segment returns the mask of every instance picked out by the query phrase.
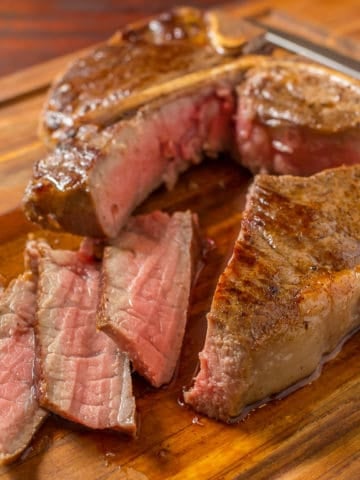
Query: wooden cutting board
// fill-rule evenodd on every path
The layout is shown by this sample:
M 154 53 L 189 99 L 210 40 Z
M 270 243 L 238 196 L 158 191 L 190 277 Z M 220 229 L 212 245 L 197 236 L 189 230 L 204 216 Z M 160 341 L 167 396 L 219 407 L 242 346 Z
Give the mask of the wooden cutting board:
M 218 276 L 224 266 L 238 232 L 246 191 L 251 179 L 248 173 L 225 158 L 215 162 L 207 162 L 185 173 L 172 193 L 161 189 L 151 196 L 139 210 L 147 212 L 159 207 L 169 211 L 190 208 L 198 212 L 203 233 L 215 241 L 193 292 L 188 325 L 178 373 L 172 384 L 160 390 L 151 389 L 140 378 L 134 378 L 140 424 L 138 439 L 131 439 L 117 434 L 87 431 L 53 416 L 48 419 L 20 460 L 14 464 L 0 469 L 0 479 L 150 479 L 235 479 L 241 480 L 278 479 L 295 480 L 318 479 L 355 480 L 360 478 L 360 333 L 348 341 L 336 358 L 325 366 L 319 379 L 282 400 L 274 402 L 252 413 L 241 423 L 230 426 L 215 422 L 196 414 L 180 404 L 182 387 L 190 383 L 205 334 L 205 319 Z M 29 231 L 44 235 L 66 248 L 75 246 L 79 239 L 68 235 L 55 235 L 40 231 L 25 221 L 19 205 L 23 190 L 30 173 L 33 162 L 46 153 L 36 134 L 38 119 L 49 82 L 72 56 L 68 56 L 0 79 L 0 273 L 6 282 L 22 271 L 22 251 Z M 315 29 L 299 19 L 290 18 L 286 13 L 275 10 L 263 11 L 263 1 L 260 7 L 244 7 L 244 14 L 255 13 L 271 24 L 296 25 L 301 33 L 327 44 L 357 55 L 357 44 L 331 33 L 336 30 Z M 320 23 L 325 11 L 316 10 Z

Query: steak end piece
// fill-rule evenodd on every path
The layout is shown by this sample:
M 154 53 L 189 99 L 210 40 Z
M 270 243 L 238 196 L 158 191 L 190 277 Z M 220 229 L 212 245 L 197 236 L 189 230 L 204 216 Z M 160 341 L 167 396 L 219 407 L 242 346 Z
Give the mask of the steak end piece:
M 33 372 L 35 360 L 35 337 L 33 327 L 35 319 L 36 303 L 36 285 L 29 271 L 12 281 L 4 292 L 0 294 L 0 464 L 5 464 L 15 460 L 29 444 L 34 434 L 47 416 L 47 412 L 39 407 L 35 389 Z
M 61 250 L 52 250 L 44 241 L 28 242 L 27 248 L 28 254 L 32 259 L 31 264 L 38 275 L 38 305 L 36 331 L 37 345 L 37 368 L 39 399 L 42 406 L 70 420 L 94 429 L 112 429 L 134 434 L 136 430 L 135 411 L 135 400 L 132 394 L 132 383 L 128 359 L 108 336 L 96 330 L 96 312 L 99 290 L 99 266 L 89 255 L 88 245 L 77 252 Z
M 98 328 L 109 334 L 129 356 L 136 371 L 145 377 L 156 388 L 171 381 L 179 358 L 186 323 L 191 283 L 200 251 L 197 217 L 189 212 L 177 212 L 171 215 L 157 211 L 150 214 L 131 218 L 112 246 L 106 247 L 103 260 L 101 298 L 97 324 Z
M 243 164 L 254 173 L 265 172 L 281 174 L 310 175 L 327 168 L 335 167 L 344 164 L 350 165 L 360 162 L 360 82 L 324 67 L 308 63 L 293 61 L 271 61 L 247 72 L 247 77 L 237 90 L 238 97 L 237 126 L 237 141 Z
M 360 187 L 360 165 L 330 169 L 307 178 L 303 177 L 257 175 L 249 192 L 240 232 L 232 257 L 219 280 L 208 317 L 208 330 L 204 348 L 200 355 L 200 370 L 192 386 L 185 394 L 185 401 L 199 411 L 211 417 L 225 421 L 237 421 L 245 408 L 260 402 L 304 380 L 320 367 L 324 358 L 360 326 L 360 224 L 357 211 Z
M 204 155 L 215 156 L 219 153 L 231 149 L 233 144 L 233 116 L 235 107 L 233 95 L 229 84 L 210 84 L 193 93 L 185 93 L 145 106 L 130 117 L 102 130 L 92 126 L 83 127 L 75 139 L 58 147 L 47 157 L 39 161 L 34 167 L 33 177 L 27 188 L 24 199 L 25 213 L 29 219 L 49 229 L 63 229 L 81 235 L 115 237 L 136 206 L 140 204 L 153 190 L 164 182 L 170 189 L 175 183 L 178 175 L 192 164 L 200 162 Z

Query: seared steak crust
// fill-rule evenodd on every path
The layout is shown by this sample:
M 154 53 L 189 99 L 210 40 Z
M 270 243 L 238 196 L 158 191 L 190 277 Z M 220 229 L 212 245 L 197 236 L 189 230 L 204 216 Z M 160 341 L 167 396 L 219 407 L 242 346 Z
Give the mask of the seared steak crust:
M 53 135 L 57 141 L 63 140 L 70 135 L 82 124 L 87 123 L 104 124 L 109 123 L 116 113 L 117 105 L 124 99 L 139 92 L 152 85 L 160 83 L 198 68 L 211 66 L 221 61 L 221 56 L 215 54 L 207 39 L 205 25 L 200 11 L 186 8 L 163 14 L 139 26 L 128 26 L 124 31 L 116 33 L 107 43 L 100 46 L 86 56 L 75 61 L 65 73 L 55 83 L 50 92 L 48 102 L 45 107 L 43 130 L 45 135 Z
M 229 152 L 245 166 L 254 172 L 262 171 L 308 175 L 323 169 L 344 164 L 354 164 L 360 162 L 360 86 L 356 81 L 320 66 L 289 60 L 266 60 L 262 57 L 245 56 L 238 59 L 236 68 L 231 67 L 220 74 L 209 75 L 198 85 L 180 89 L 177 93 L 168 93 L 102 130 L 98 125 L 82 125 L 74 138 L 60 145 L 46 158 L 35 164 L 33 177 L 26 190 L 24 201 L 26 215 L 33 221 L 47 228 L 61 228 L 82 235 L 115 237 L 135 207 L 163 182 L 171 187 L 181 172 L 207 155 L 214 156 L 223 151 Z M 239 83 L 236 128 L 233 121 L 236 101 L 233 87 Z M 241 84 L 243 73 L 255 64 L 259 66 L 250 72 L 245 83 Z
M 192 164 L 200 162 L 205 154 L 212 156 L 232 148 L 234 135 L 232 119 L 235 108 L 233 95 L 228 83 L 209 83 L 196 93 L 188 92 L 172 96 L 163 101 L 159 101 L 142 108 L 134 116 L 101 130 L 94 126 L 83 126 L 74 140 L 58 147 L 47 157 L 39 161 L 34 167 L 34 173 L 25 193 L 25 211 L 29 218 L 48 228 L 61 228 L 82 235 L 115 237 L 133 210 L 150 193 L 163 182 L 170 187 L 175 183 L 178 175 Z
M 33 177 L 25 193 L 25 211 L 28 218 L 42 225 L 47 228 L 55 230 L 60 229 L 80 234 L 90 233 L 94 237 L 102 235 L 102 230 L 95 213 L 95 206 L 88 185 L 92 169 L 96 161 L 101 161 L 102 153 L 90 145 L 84 145 L 76 143 L 59 146 L 49 155 L 35 164 L 33 170 Z
M 198 72 L 203 80 L 214 75 L 212 68 L 228 64 L 235 59 L 232 55 L 219 54 L 213 46 L 213 38 L 217 35 L 207 23 L 203 12 L 194 8 L 181 7 L 127 27 L 117 33 L 106 43 L 98 47 L 86 56 L 75 61 L 55 83 L 50 91 L 44 110 L 41 127 L 42 136 L 46 141 L 57 143 L 73 136 L 81 125 L 90 124 L 105 126 L 117 120 L 127 111 L 135 108 L 146 102 L 163 96 L 165 91 L 173 93 L 194 83 L 199 83 Z M 240 53 L 242 43 L 246 44 L 246 39 L 237 43 L 237 53 Z M 255 41 L 254 48 L 258 48 L 259 42 Z M 252 48 L 247 45 L 247 52 Z M 212 15 L 217 18 L 216 11 Z
M 359 304 L 360 298 L 360 224 L 357 213 L 360 183 L 360 165 L 328 170 L 308 178 L 284 176 L 257 175 L 250 190 L 239 236 L 231 259 L 219 280 L 208 319 L 208 331 L 204 349 L 200 356 L 201 369 L 192 388 L 185 395 L 185 401 L 207 415 L 226 421 L 237 419 L 245 407 L 279 392 L 312 374 L 320 364 L 323 356 L 334 350 L 344 337 L 360 326 Z
M 281 60 L 283 61 L 270 61 L 248 72 L 247 77 L 239 88 L 239 97 L 251 98 L 257 115 L 261 121 L 271 126 L 295 124 L 328 133 L 332 133 L 359 127 L 360 123 L 360 86 L 358 81 L 321 66 L 309 63 Z
M 249 71 L 245 80 L 237 89 L 239 99 L 237 117 L 237 140 L 243 164 L 255 173 L 262 171 L 300 175 L 309 175 L 326 168 L 338 166 L 342 164 L 352 164 L 360 162 L 360 82 L 320 66 L 292 61 L 275 61 Z

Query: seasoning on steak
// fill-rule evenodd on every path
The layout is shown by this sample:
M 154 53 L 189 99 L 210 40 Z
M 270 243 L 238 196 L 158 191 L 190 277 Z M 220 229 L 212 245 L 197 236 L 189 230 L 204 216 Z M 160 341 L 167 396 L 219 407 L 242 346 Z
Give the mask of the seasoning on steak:
M 42 406 L 68 419 L 95 429 L 113 429 L 134 433 L 136 428 L 135 419 L 135 402 L 132 392 L 132 384 L 128 359 L 108 336 L 96 330 L 96 312 L 99 290 L 99 267 L 84 248 L 77 252 L 51 249 L 45 242 L 29 242 L 27 248 L 34 267 L 37 263 L 38 277 L 38 303 L 36 333 L 38 362 L 37 367 L 39 399 Z
M 232 257 L 219 280 L 208 317 L 208 330 L 204 348 L 200 355 L 200 370 L 192 387 L 185 395 L 185 401 L 203 414 L 225 421 L 237 419 L 245 407 L 264 400 L 309 376 L 321 365 L 325 355 L 333 351 L 342 340 L 360 326 L 359 304 L 360 298 L 360 224 L 357 207 L 360 199 L 360 165 L 330 169 L 310 177 L 257 175 L 249 192 L 240 232 Z
M 169 98 L 142 108 L 134 116 L 99 131 L 94 127 L 83 127 L 80 135 L 73 141 L 58 147 L 55 151 L 35 165 L 33 177 L 28 186 L 25 196 L 25 210 L 28 218 L 48 228 L 61 228 L 82 235 L 115 237 L 136 206 L 142 202 L 150 192 L 164 182 L 170 187 L 174 184 L 178 175 L 192 164 L 200 161 L 204 152 L 211 156 L 231 148 L 233 136 L 232 119 L 234 112 L 234 101 L 230 88 L 210 85 L 195 92 Z
M 35 358 L 35 337 L 33 328 L 36 308 L 36 286 L 31 274 L 26 273 L 13 280 L 4 292 L 0 294 L 0 464 L 4 464 L 14 460 L 22 453 L 31 440 L 34 434 L 48 414 L 40 408 L 36 396 L 33 373 Z
M 293 61 L 274 61 L 249 71 L 246 80 L 236 89 L 239 99 L 237 117 L 237 139 L 243 165 L 249 168 L 253 173 L 264 172 L 300 175 L 310 175 L 326 168 L 334 167 L 344 164 L 350 165 L 360 162 L 360 82 L 320 66 Z
M 148 379 L 152 385 L 158 387 L 171 381 L 180 354 L 186 322 L 191 282 L 200 248 L 198 233 L 197 217 L 189 212 L 176 212 L 171 216 L 158 210 L 150 214 L 131 218 L 116 240 L 110 246 L 105 248 L 103 261 L 101 297 L 97 326 L 110 335 L 129 356 L 136 371 Z
M 67 70 L 55 83 L 50 92 L 44 110 L 41 127 L 42 137 L 48 142 L 59 142 L 73 136 L 80 125 L 91 124 L 102 126 L 111 124 L 127 111 L 132 110 L 149 101 L 201 83 L 221 72 L 230 71 L 231 65 L 239 60 L 232 55 L 218 54 L 212 43 L 221 44 L 230 40 L 238 55 L 244 48 L 246 52 L 257 50 L 261 45 L 263 37 L 262 32 L 247 25 L 246 32 L 239 26 L 229 40 L 225 34 L 224 15 L 221 11 L 209 12 L 210 23 L 202 11 L 193 8 L 181 7 L 129 26 L 117 33 L 107 42 L 99 46 L 88 54 L 72 63 Z M 219 33 L 217 27 L 220 20 L 222 28 Z M 227 15 L 227 23 L 231 16 Z

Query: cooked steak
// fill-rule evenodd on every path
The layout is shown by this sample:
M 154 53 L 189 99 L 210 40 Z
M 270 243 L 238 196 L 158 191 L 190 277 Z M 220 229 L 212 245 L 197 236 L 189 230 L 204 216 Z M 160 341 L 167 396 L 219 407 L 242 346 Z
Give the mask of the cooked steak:
M 40 407 L 36 397 L 33 374 L 35 358 L 35 337 L 33 328 L 36 306 L 36 287 L 31 274 L 27 273 L 12 281 L 0 298 L 0 464 L 10 462 L 20 455 L 31 441 L 32 437 L 48 414 Z
M 227 421 L 237 419 L 245 407 L 268 398 L 312 374 L 320 366 L 324 356 L 333 351 L 344 338 L 360 326 L 360 223 L 357 211 L 360 188 L 360 165 L 327 170 L 311 177 L 273 176 L 263 174 L 256 177 L 249 193 L 238 239 L 231 258 L 218 283 L 208 318 L 208 330 L 204 348 L 200 355 L 200 370 L 192 387 L 185 395 L 185 401 L 208 416 Z
M 129 356 L 135 369 L 157 387 L 169 382 L 173 376 L 180 353 L 186 322 L 191 282 L 197 258 L 200 251 L 197 230 L 197 218 L 189 212 L 176 212 L 171 216 L 156 210 L 151 214 L 131 218 L 112 246 L 106 247 L 103 260 L 101 298 L 97 326 L 110 335 Z
M 244 47 L 246 51 L 258 48 L 262 33 L 256 29 L 242 28 L 242 22 L 238 19 L 236 31 L 232 30 L 230 39 L 225 34 L 224 16 L 223 12 L 213 11 L 207 16 L 199 10 L 181 7 L 127 27 L 122 31 L 117 33 L 106 43 L 99 46 L 87 55 L 75 61 L 55 83 L 50 91 L 42 119 L 41 131 L 44 139 L 49 142 L 58 142 L 72 136 L 81 125 L 92 124 L 104 126 L 114 122 L 124 113 L 154 99 L 200 83 L 219 72 L 230 71 L 232 63 L 237 63 L 237 59 L 232 55 L 235 46 L 237 56 Z M 230 40 L 232 48 L 230 55 L 218 54 L 216 47 L 226 44 Z M 226 15 L 225 21 L 229 21 L 230 15 Z
M 204 153 L 213 157 L 222 151 L 230 152 L 236 157 L 233 120 L 235 105 L 233 86 L 241 80 L 243 70 L 254 64 L 254 57 L 242 57 L 242 68 L 230 70 L 215 80 L 212 76 L 200 86 L 166 96 L 140 108 L 137 112 L 103 129 L 93 125 L 82 125 L 74 139 L 59 146 L 55 151 L 35 165 L 32 179 L 28 185 L 24 200 L 28 218 L 48 228 L 61 228 L 81 235 L 115 237 L 135 207 L 145 199 L 147 195 L 163 182 L 172 187 L 178 174 L 201 159 Z M 257 60 L 259 66 L 238 89 L 239 103 L 237 118 L 237 140 L 242 163 L 254 172 L 262 170 L 278 173 L 293 173 L 306 175 L 334 165 L 357 163 L 360 159 L 360 87 L 357 82 L 322 67 L 290 60 L 265 60 L 261 56 Z
M 301 62 L 275 61 L 249 71 L 246 80 L 238 87 L 237 138 L 243 164 L 254 173 L 261 171 L 281 174 L 310 175 L 326 168 L 342 165 L 360 163 L 360 83 L 326 68 Z
M 66 418 L 94 429 L 113 429 L 134 433 L 136 428 L 135 419 L 135 402 L 132 392 L 132 385 L 128 359 L 108 336 L 96 330 L 96 311 L 99 289 L 99 267 L 84 248 L 77 252 L 58 250 L 53 250 L 44 242 L 29 242 L 27 249 L 33 260 L 32 265 L 38 268 L 38 304 L 36 330 L 36 336 L 38 356 L 37 369 L 39 398 L 41 405 Z
M 25 209 L 28 217 L 48 228 L 62 228 L 82 235 L 115 237 L 133 210 L 146 196 L 163 182 L 172 187 L 180 172 L 201 160 L 203 152 L 214 155 L 231 147 L 233 135 L 232 128 L 232 119 L 234 112 L 234 100 L 229 87 L 210 85 L 196 92 L 175 96 L 142 108 L 132 117 L 99 131 L 94 127 L 84 127 L 75 140 L 59 147 L 45 159 L 41 160 L 35 165 L 33 176 L 25 195 Z
M 179 8 L 130 27 L 117 34 L 107 43 L 98 47 L 87 56 L 74 62 L 54 85 L 44 109 L 42 132 L 46 141 L 59 144 L 55 152 L 37 163 L 25 196 L 25 208 L 28 218 L 48 228 L 62 228 L 82 235 L 115 237 L 133 209 L 152 191 L 164 182 L 169 186 L 173 185 L 178 174 L 202 158 L 203 154 L 214 155 L 231 149 L 234 136 L 232 119 L 235 111 L 233 91 L 244 71 L 265 60 L 259 56 L 241 56 L 242 51 L 257 50 L 263 34 L 240 22 L 237 30 L 233 24 L 230 37 L 226 36 L 224 24 L 231 17 L 215 10 L 206 15 L 196 9 Z

